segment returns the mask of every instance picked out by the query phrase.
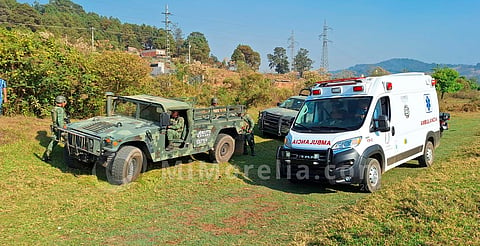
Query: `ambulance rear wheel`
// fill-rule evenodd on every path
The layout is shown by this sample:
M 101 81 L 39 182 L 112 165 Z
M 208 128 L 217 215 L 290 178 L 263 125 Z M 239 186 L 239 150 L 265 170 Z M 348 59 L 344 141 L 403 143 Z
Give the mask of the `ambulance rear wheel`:
M 434 158 L 434 146 L 432 142 L 430 141 L 428 141 L 425 146 L 423 155 L 418 158 L 419 164 L 424 167 L 429 167 L 433 164 Z
M 233 138 L 229 135 L 227 134 L 219 134 L 217 138 L 215 143 L 214 148 L 210 153 L 210 158 L 212 161 L 216 161 L 217 163 L 221 163 L 228 162 L 232 156 L 234 152 L 235 148 L 235 142 Z
M 380 164 L 378 160 L 374 158 L 368 158 L 367 163 L 365 170 L 363 184 L 360 186 L 363 191 L 372 193 L 379 189 L 380 189 L 381 181 L 381 171 Z

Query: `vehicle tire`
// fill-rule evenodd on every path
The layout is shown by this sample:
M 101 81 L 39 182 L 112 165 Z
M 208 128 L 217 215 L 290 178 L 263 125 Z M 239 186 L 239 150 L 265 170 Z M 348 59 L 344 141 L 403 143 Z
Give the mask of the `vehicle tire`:
M 229 135 L 227 134 L 219 134 L 216 140 L 213 151 L 210 151 L 210 158 L 212 161 L 216 161 L 217 163 L 221 163 L 228 162 L 232 156 L 234 152 L 235 148 L 235 142 L 233 138 Z
M 425 146 L 423 155 L 418 158 L 419 164 L 424 167 L 429 167 L 433 164 L 434 158 L 434 146 L 432 142 L 428 140 Z
M 360 186 L 363 191 L 372 193 L 379 189 L 380 189 L 381 183 L 381 174 L 382 170 L 381 170 L 379 161 L 376 159 L 372 158 L 368 158 L 366 167 L 364 171 L 364 175 L 363 184 Z
M 120 149 L 116 155 L 110 167 L 106 168 L 108 182 L 115 185 L 120 185 L 128 183 L 135 181 L 138 177 L 142 169 L 143 165 L 145 165 L 145 158 L 142 151 L 136 147 L 132 146 L 125 146 Z
M 64 161 L 67 167 L 74 169 L 80 169 L 81 167 L 77 160 L 70 155 L 69 154 L 67 147 L 64 147 L 63 153 L 64 155 Z

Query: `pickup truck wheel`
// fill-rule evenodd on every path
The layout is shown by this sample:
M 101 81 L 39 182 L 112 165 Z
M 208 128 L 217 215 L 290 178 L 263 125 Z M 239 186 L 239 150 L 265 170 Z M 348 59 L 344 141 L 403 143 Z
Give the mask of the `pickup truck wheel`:
M 426 143 L 423 155 L 418 158 L 419 164 L 424 167 L 429 167 L 433 164 L 434 156 L 434 146 L 432 142 L 431 141 L 427 141 L 427 143 Z
M 214 150 L 210 152 L 210 156 L 211 160 L 220 163 L 228 162 L 232 156 L 234 152 L 235 148 L 235 142 L 233 138 L 230 135 L 226 134 L 219 134 L 217 138 L 214 146 Z
M 138 177 L 142 169 L 142 166 L 145 165 L 145 158 L 141 150 L 136 147 L 132 146 L 125 146 L 120 149 L 114 159 L 112 163 L 111 168 L 107 168 L 107 178 L 110 184 L 120 185 L 128 183 L 135 181 Z
M 364 172 L 364 178 L 362 187 L 361 187 L 364 191 L 372 193 L 379 189 L 380 189 L 381 181 L 381 171 L 380 164 L 377 159 L 372 158 L 368 158 L 367 163 L 367 165 Z

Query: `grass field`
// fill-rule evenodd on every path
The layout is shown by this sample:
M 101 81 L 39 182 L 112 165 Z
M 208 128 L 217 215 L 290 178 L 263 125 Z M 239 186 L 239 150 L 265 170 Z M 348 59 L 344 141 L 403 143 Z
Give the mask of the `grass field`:
M 436 163 L 431 169 L 419 168 L 416 162 L 408 163 L 386 173 L 383 178 L 383 189 L 374 194 L 361 193 L 354 186 L 323 186 L 316 184 L 295 185 L 275 177 L 275 149 L 282 141 L 256 137 L 258 156 L 235 156 L 229 164 L 214 164 L 202 161 L 202 156 L 192 157 L 196 160 L 178 160 L 178 164 L 163 168 L 156 164 L 137 181 L 126 186 L 112 186 L 101 176 L 91 175 L 91 170 L 75 170 L 66 168 L 63 163 L 61 146 L 55 150 L 52 163 L 44 163 L 39 158 L 48 142 L 48 120 L 19 117 L 0 117 L 0 245 L 15 245 L 19 244 L 94 245 L 102 244 L 115 245 L 289 245 L 383 244 L 405 245 L 470 244 L 480 241 L 477 229 L 480 220 L 479 201 L 478 162 L 480 113 L 475 113 L 452 115 L 451 130 L 446 132 L 436 153 Z

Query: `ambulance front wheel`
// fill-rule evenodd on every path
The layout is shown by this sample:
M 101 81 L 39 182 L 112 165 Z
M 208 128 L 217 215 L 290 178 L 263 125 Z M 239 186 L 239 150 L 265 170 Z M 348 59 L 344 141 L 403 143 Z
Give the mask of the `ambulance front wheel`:
M 363 191 L 372 193 L 379 189 L 380 189 L 381 181 L 381 171 L 380 164 L 378 160 L 374 158 L 368 158 L 366 167 L 364 171 L 364 177 L 362 185 L 361 183 L 361 188 Z

